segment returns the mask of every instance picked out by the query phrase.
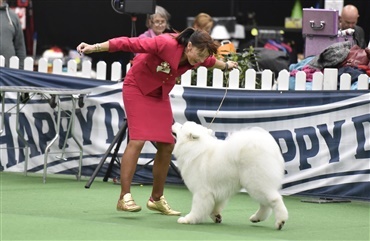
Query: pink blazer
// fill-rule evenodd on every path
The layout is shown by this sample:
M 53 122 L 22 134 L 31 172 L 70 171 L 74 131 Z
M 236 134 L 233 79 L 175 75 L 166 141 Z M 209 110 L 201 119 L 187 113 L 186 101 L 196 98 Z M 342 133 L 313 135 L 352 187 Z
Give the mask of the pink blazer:
M 179 67 L 181 57 L 184 50 L 184 46 L 178 44 L 173 34 L 162 34 L 153 38 L 123 37 L 114 38 L 109 40 L 109 52 L 125 51 L 126 52 L 143 53 L 133 58 L 133 64 L 125 78 L 132 78 L 144 95 L 148 94 L 157 88 L 162 87 L 162 98 L 167 98 L 169 93 L 172 89 L 176 82 L 176 78 L 180 76 L 189 69 L 196 68 L 201 65 L 208 68 L 214 66 L 216 61 L 215 57 L 211 56 L 202 63 L 193 66 L 189 64 L 184 66 Z M 169 64 L 169 72 L 158 71 L 158 67 L 162 65 L 165 61 Z

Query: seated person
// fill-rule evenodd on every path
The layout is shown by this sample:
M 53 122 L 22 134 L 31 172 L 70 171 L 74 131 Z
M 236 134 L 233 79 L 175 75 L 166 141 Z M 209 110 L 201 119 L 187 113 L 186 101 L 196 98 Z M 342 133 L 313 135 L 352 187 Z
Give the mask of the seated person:
M 153 14 L 148 14 L 147 17 L 146 21 L 146 25 L 149 29 L 137 37 L 141 38 L 149 37 L 151 38 L 161 34 L 170 29 L 169 21 L 171 16 L 168 12 L 167 10 L 162 7 L 157 5 Z
M 211 33 L 211 31 L 214 25 L 214 22 L 211 16 L 206 13 L 199 13 L 195 18 L 192 27 L 196 29 L 201 29 L 206 31 L 209 33 Z
M 359 16 L 358 10 L 355 6 L 351 5 L 347 5 L 342 8 L 341 16 L 339 17 L 340 23 L 340 29 L 343 30 L 350 28 L 354 29 L 355 31 L 353 36 L 355 44 L 356 44 L 362 48 L 366 48 L 365 34 L 363 28 L 357 25 L 357 23 Z

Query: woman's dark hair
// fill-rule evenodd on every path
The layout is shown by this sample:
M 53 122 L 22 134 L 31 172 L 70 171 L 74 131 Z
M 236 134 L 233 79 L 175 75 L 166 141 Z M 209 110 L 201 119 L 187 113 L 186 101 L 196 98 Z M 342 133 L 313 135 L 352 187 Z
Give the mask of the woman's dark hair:
M 176 38 L 176 39 L 180 45 L 186 46 L 190 41 L 192 45 L 202 51 L 206 49 L 207 49 L 210 55 L 216 54 L 219 46 L 219 44 L 212 39 L 208 32 L 204 31 L 205 30 L 200 30 L 189 27 L 188 27 L 180 33 L 179 34 Z

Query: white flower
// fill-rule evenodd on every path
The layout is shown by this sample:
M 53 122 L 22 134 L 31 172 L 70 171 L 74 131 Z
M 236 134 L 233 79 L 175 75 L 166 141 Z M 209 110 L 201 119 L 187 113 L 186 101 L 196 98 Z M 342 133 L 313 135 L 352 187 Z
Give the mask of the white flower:
M 171 70 L 170 67 L 169 63 L 165 61 L 163 62 L 158 66 L 157 67 L 156 71 L 158 72 L 160 71 L 168 74 Z

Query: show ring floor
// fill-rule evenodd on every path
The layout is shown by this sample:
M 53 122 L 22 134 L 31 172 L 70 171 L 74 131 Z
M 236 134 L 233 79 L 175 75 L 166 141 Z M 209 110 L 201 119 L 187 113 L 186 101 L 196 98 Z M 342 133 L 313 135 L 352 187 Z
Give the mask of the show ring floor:
M 273 215 L 266 221 L 254 224 L 249 221 L 249 217 L 257 210 L 258 204 L 249 197 L 247 193 L 239 193 L 231 199 L 222 214 L 224 221 L 220 224 L 213 224 L 210 218 L 206 223 L 197 225 L 189 225 L 177 224 L 177 216 L 165 216 L 148 210 L 145 206 L 151 192 L 151 185 L 133 185 L 131 191 L 137 203 L 144 208 L 141 212 L 136 213 L 116 212 L 116 205 L 120 190 L 119 185 L 115 185 L 111 182 L 103 182 L 101 178 L 97 177 L 92 187 L 87 190 L 84 186 L 89 177 L 83 177 L 81 181 L 76 181 L 74 176 L 49 174 L 47 184 L 42 184 L 42 175 L 32 174 L 25 176 L 21 173 L 0 172 L 1 217 L 0 240 L 255 240 L 308 240 L 312 241 L 327 240 L 369 240 L 370 218 L 370 202 L 353 201 L 342 203 L 317 203 L 301 202 L 308 197 L 285 196 L 284 200 L 289 212 L 289 219 L 281 231 L 275 230 Z M 186 214 L 190 211 L 191 203 L 191 194 L 184 185 L 166 185 L 165 196 L 172 208 Z

